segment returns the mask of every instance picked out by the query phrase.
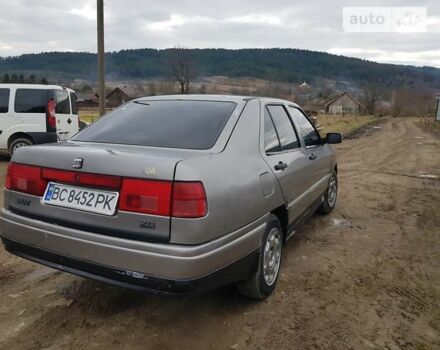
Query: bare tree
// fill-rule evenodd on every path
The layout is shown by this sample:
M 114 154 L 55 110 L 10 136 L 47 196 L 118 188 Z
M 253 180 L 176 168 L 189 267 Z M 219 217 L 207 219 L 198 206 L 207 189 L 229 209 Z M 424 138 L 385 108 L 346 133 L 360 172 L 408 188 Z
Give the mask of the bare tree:
M 200 94 L 207 94 L 207 91 L 208 89 L 206 84 L 201 84 L 200 89 Z
M 430 116 L 434 113 L 435 99 L 435 90 L 422 86 L 417 86 L 414 88 L 402 88 L 393 91 L 393 99 L 392 112 L 393 116 Z
M 380 92 L 376 84 L 367 84 L 362 87 L 363 102 L 365 106 L 367 114 L 373 115 L 375 111 L 376 103 L 380 100 L 381 96 Z
M 157 95 L 157 88 L 155 82 L 151 81 L 148 84 L 148 95 L 153 96 Z
M 190 50 L 186 48 L 180 47 L 176 47 L 168 50 L 167 62 L 170 68 L 171 74 L 178 84 L 179 90 L 181 94 L 188 94 L 190 91 L 190 86 L 191 82 L 196 76 L 196 71 L 194 66 L 194 62 L 191 56 Z
M 137 82 L 134 89 L 134 93 L 136 97 L 146 96 L 145 95 L 145 89 L 142 83 L 141 82 Z
M 167 80 L 163 80 L 159 82 L 157 87 L 157 91 L 156 91 L 158 95 L 163 95 L 174 94 L 176 90 L 176 82 L 174 81 Z

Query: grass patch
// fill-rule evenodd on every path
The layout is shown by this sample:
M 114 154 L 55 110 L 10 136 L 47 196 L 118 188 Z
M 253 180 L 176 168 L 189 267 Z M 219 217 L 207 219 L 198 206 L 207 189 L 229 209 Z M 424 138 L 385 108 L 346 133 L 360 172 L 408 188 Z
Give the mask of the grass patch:
M 347 115 L 318 115 L 318 125 L 322 128 L 319 132 L 323 135 L 329 132 L 339 132 L 345 134 L 347 134 L 365 125 L 375 121 L 379 120 L 379 117 L 371 116 Z
M 99 109 L 95 108 L 91 108 L 89 109 L 81 109 L 77 112 L 79 112 L 79 116 L 81 120 L 90 124 L 98 119 L 99 119 Z

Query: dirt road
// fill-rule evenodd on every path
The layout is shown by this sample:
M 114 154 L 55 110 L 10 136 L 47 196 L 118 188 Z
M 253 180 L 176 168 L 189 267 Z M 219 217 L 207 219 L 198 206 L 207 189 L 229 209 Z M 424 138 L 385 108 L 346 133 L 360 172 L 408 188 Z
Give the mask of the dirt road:
M 13 257 L 0 248 L 0 349 L 74 349 L 105 348 L 167 349 L 440 349 L 440 133 L 421 129 L 413 119 L 389 119 L 378 128 L 336 147 L 339 159 L 340 193 L 337 207 L 329 217 L 317 216 L 286 245 L 281 277 L 275 294 L 264 302 L 252 302 L 242 297 L 231 286 L 200 297 L 188 299 L 170 299 L 148 296 L 62 273 Z M 2 184 L 6 164 L 2 161 Z

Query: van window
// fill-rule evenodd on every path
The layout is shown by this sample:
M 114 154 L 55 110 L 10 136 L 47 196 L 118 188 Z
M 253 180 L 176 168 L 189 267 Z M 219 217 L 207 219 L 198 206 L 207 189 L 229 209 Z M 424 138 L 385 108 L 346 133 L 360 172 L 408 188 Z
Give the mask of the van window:
M 63 90 L 54 90 L 54 96 L 56 104 L 55 111 L 58 114 L 70 114 L 70 106 L 69 95 L 67 91 Z
M 4 88 L 0 89 L 0 113 L 7 113 L 9 109 L 9 101 L 10 89 L 7 89 Z
M 78 114 L 77 99 L 77 97 L 75 93 L 70 93 L 71 103 L 71 113 L 74 114 Z
M 14 109 L 16 113 L 45 113 L 48 100 L 48 94 L 49 90 L 37 89 L 17 89 L 16 92 Z

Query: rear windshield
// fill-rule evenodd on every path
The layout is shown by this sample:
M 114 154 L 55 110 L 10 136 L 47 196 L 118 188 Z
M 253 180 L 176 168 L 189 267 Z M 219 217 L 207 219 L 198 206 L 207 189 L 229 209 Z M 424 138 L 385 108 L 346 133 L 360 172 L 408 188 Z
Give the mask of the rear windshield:
M 74 140 L 79 141 L 136 145 L 192 149 L 208 149 L 214 145 L 229 117 L 237 105 L 232 102 L 172 100 L 164 101 L 140 101 L 130 103 L 110 113 L 98 121 L 92 124 L 77 135 Z
M 54 90 L 53 92 L 54 94 L 54 98 L 56 103 L 56 107 L 55 110 L 56 114 L 70 114 L 70 106 L 69 95 L 67 91 L 63 90 Z

